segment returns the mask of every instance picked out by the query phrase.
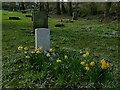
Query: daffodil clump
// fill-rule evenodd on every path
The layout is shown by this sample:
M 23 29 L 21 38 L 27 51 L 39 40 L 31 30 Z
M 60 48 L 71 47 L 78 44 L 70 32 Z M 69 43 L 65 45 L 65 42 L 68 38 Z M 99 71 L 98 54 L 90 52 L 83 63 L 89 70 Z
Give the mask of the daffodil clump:
M 47 53 L 46 56 L 49 57 L 51 56 L 50 53 Z
M 101 68 L 104 69 L 108 69 L 109 67 L 109 63 L 104 59 L 102 59 L 100 63 L 101 63 Z
M 67 60 L 68 58 L 67 54 L 66 56 L 65 54 L 64 59 Z
M 110 64 L 109 66 L 109 62 L 107 60 L 103 59 L 99 61 L 94 61 L 96 60 L 92 61 L 91 60 L 89 61 L 85 59 L 85 60 L 80 62 L 80 66 L 81 65 L 83 70 L 86 70 L 81 73 L 85 73 L 86 74 L 87 72 L 87 76 L 90 80 L 90 81 L 98 83 L 98 82 L 102 83 L 100 82 L 103 81 L 107 76 L 107 72 L 109 72 L 109 69 L 108 71 Z
M 109 68 L 109 64 L 110 63 L 106 62 L 107 61 L 103 59 L 100 61 L 100 65 L 98 65 L 98 68 L 100 66 L 102 70 L 103 69 L 108 69 Z M 96 66 L 95 65 L 95 62 L 93 61 L 90 62 L 89 65 L 87 64 L 83 61 L 79 63 L 83 66 L 85 66 L 86 70 L 88 71 L 89 70 L 89 66 L 92 67 Z
M 57 59 L 56 62 L 58 63 L 63 62 L 61 60 Z
M 84 66 L 86 71 L 89 71 L 90 68 L 88 67 L 94 67 L 95 66 L 95 62 L 93 61 L 88 64 L 83 61 L 79 63 L 83 66 Z
M 18 51 L 22 53 L 23 57 L 23 63 L 25 63 L 31 65 L 32 68 L 37 71 L 44 72 L 45 76 L 41 78 L 51 78 L 49 79 L 55 82 L 53 85 L 61 85 L 61 83 L 65 86 L 69 87 L 69 86 L 73 85 L 77 85 L 76 83 L 84 82 L 85 81 L 97 83 L 103 81 L 100 79 L 104 79 L 107 72 L 109 70 L 110 64 L 107 60 L 103 59 L 102 60 L 98 60 L 94 59 L 91 53 L 87 51 L 81 55 L 75 54 L 73 52 L 69 52 L 64 50 L 59 50 L 57 51 L 52 48 L 51 48 L 47 51 L 43 51 L 41 47 L 30 50 L 30 48 L 21 46 L 19 46 L 18 49 Z M 52 82 L 48 81 L 50 82 L 48 83 L 54 83 Z
M 23 46 L 19 46 L 18 48 L 19 52 L 21 50 L 23 50 Z
M 90 53 L 87 51 L 84 55 L 83 53 L 83 57 L 85 57 L 85 58 L 89 56 Z

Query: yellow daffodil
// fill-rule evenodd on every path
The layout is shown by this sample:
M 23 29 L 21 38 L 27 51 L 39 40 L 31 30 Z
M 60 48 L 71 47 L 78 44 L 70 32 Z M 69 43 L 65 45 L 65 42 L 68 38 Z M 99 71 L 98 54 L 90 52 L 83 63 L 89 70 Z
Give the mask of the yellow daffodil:
M 109 67 L 109 63 L 102 63 L 101 68 L 103 69 L 107 69 Z
M 41 51 L 36 51 L 37 54 L 41 53 L 39 52 Z
M 24 51 L 25 54 L 27 54 L 27 51 Z
M 28 55 L 25 57 L 28 59 L 31 57 Z
M 52 52 L 54 50 L 51 48 L 50 47 L 49 52 Z
M 32 54 L 36 52 L 35 51 L 31 51 Z
M 84 65 L 87 67 L 88 67 L 88 64 Z
M 88 72 L 89 68 L 89 67 L 85 67 L 85 68 Z
M 83 61 L 79 64 L 84 65 L 85 65 L 85 62 Z
M 65 54 L 64 59 L 67 60 L 68 58 L 67 54 L 66 56 Z
M 102 59 L 100 63 L 101 63 L 101 68 L 103 69 L 107 69 L 109 67 L 109 63 L 105 61 L 107 60 L 103 59 Z
M 62 61 L 58 59 L 58 60 L 55 61 L 58 63 L 60 63 Z
M 102 63 L 106 63 L 106 61 L 107 60 L 103 59 L 99 62 L 102 64 Z
M 87 50 L 86 55 L 87 56 L 89 56 L 89 52 Z
M 89 56 L 89 52 L 87 51 L 84 55 L 83 53 L 83 57 L 88 57 Z
M 40 48 L 35 48 L 35 51 L 41 51 L 42 47 L 38 47 Z
M 93 60 L 91 63 L 90 61 L 90 66 L 92 66 L 92 68 L 95 64 L 95 62 Z
M 51 56 L 50 53 L 46 53 L 48 54 L 45 56 L 50 57 Z
M 24 47 L 24 50 L 27 51 L 28 49 L 28 47 Z
M 78 51 L 80 52 L 80 54 L 84 53 L 81 51 L 83 50 Z
M 24 47 L 20 46 L 19 45 L 18 50 L 22 50 L 23 48 Z
M 39 51 L 39 49 L 37 48 L 35 48 L 35 51 Z
M 87 57 L 86 54 L 83 54 L 83 57 Z

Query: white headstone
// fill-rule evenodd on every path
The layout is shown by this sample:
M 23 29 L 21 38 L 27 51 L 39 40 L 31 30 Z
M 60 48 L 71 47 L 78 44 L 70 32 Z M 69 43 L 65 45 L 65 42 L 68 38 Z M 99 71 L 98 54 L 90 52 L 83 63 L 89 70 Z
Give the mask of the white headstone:
M 35 46 L 36 48 L 41 47 L 43 48 L 41 49 L 46 51 L 50 49 L 50 30 L 47 28 L 39 28 L 35 29 Z

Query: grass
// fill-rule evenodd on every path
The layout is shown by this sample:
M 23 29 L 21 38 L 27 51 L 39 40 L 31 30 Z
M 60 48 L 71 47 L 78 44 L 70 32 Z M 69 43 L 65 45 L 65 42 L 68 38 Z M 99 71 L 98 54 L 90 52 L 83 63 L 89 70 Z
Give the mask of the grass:
M 51 35 L 51 47 L 56 48 L 67 48 L 71 50 L 75 50 L 78 52 L 83 49 L 87 49 L 93 52 L 96 56 L 100 56 L 104 58 L 106 58 L 113 64 L 114 68 L 113 75 L 113 79 L 112 77 L 113 82 L 109 82 L 103 87 L 110 88 L 120 87 L 118 82 L 120 77 L 119 76 L 119 69 L 118 46 L 118 41 L 119 43 L 118 37 L 120 37 L 116 34 L 112 34 L 115 33 L 113 32 L 118 30 L 118 23 L 111 22 L 109 23 L 101 23 L 97 20 L 92 20 L 80 19 L 73 22 L 75 23 L 62 23 L 65 24 L 65 27 L 58 28 L 60 27 L 55 27 L 55 23 L 56 24 L 61 22 L 57 22 L 58 18 L 53 17 L 55 18 L 49 18 L 49 27 Z M 33 84 L 35 83 L 30 81 L 37 79 L 42 74 L 37 72 L 31 70 L 27 71 L 29 70 L 26 68 L 20 68 L 23 66 L 14 64 L 14 60 L 17 59 L 17 47 L 21 45 L 26 46 L 33 48 L 35 47 L 34 42 L 35 44 L 34 38 L 34 34 L 30 33 L 32 29 L 32 23 L 31 18 L 26 18 L 24 14 L 18 12 L 2 11 L 2 35 L 3 41 L 2 39 L 2 43 L 3 71 L 3 86 L 4 88 L 8 87 L 10 88 L 23 87 L 31 87 L 29 86 L 38 87 L 43 87 L 41 86 L 43 85 L 39 86 L 39 84 Z M 22 19 L 20 20 L 8 20 L 9 16 L 18 16 Z

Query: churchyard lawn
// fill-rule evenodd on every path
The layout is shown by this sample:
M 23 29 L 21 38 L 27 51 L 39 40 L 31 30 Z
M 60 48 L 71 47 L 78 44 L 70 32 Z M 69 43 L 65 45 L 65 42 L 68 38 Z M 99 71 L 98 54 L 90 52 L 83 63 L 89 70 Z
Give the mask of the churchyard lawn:
M 119 43 L 118 38 L 119 37 L 116 31 L 118 30 L 118 23 L 114 22 L 104 23 L 99 22 L 99 20 L 88 20 L 81 18 L 71 23 L 60 22 L 56 21 L 60 18 L 53 17 L 49 17 L 48 26 L 49 24 L 50 34 L 50 45 L 52 49 L 56 50 L 61 49 L 65 49 L 71 52 L 70 55 L 75 52 L 75 53 L 79 53 L 83 51 L 88 51 L 93 53 L 98 60 L 100 60 L 104 58 L 109 61 L 110 65 L 111 66 L 113 70 L 111 71 L 112 75 L 112 77 L 105 82 L 102 87 L 105 88 L 120 88 L 119 80 L 120 80 L 119 70 L 118 43 Z M 31 33 L 32 29 L 32 23 L 31 18 L 27 17 L 24 16 L 27 14 L 23 14 L 18 12 L 2 11 L 2 57 L 3 73 L 2 71 L 3 79 L 3 88 L 23 88 L 27 87 L 38 88 L 40 87 L 44 88 L 46 83 L 44 81 L 40 81 L 44 83 L 39 83 L 39 79 L 41 75 L 41 72 L 38 72 L 34 70 L 29 69 L 26 65 L 17 63 L 14 62 L 20 58 L 18 52 L 18 46 L 28 47 L 29 48 L 33 49 L 35 46 L 35 38 L 34 34 Z M 84 82 L 80 84 L 80 88 L 89 88 L 93 87 L 93 83 Z M 11 16 L 16 16 L 21 18 L 21 20 L 9 20 L 10 15 Z M 57 23 L 62 23 L 66 26 L 62 27 L 55 27 L 55 24 L 59 24 Z M 59 81 L 58 86 L 60 86 L 60 82 L 62 87 L 62 82 L 63 81 Z M 71 86 L 72 88 L 72 84 L 70 82 Z M 68 87 L 70 87 L 69 84 Z

